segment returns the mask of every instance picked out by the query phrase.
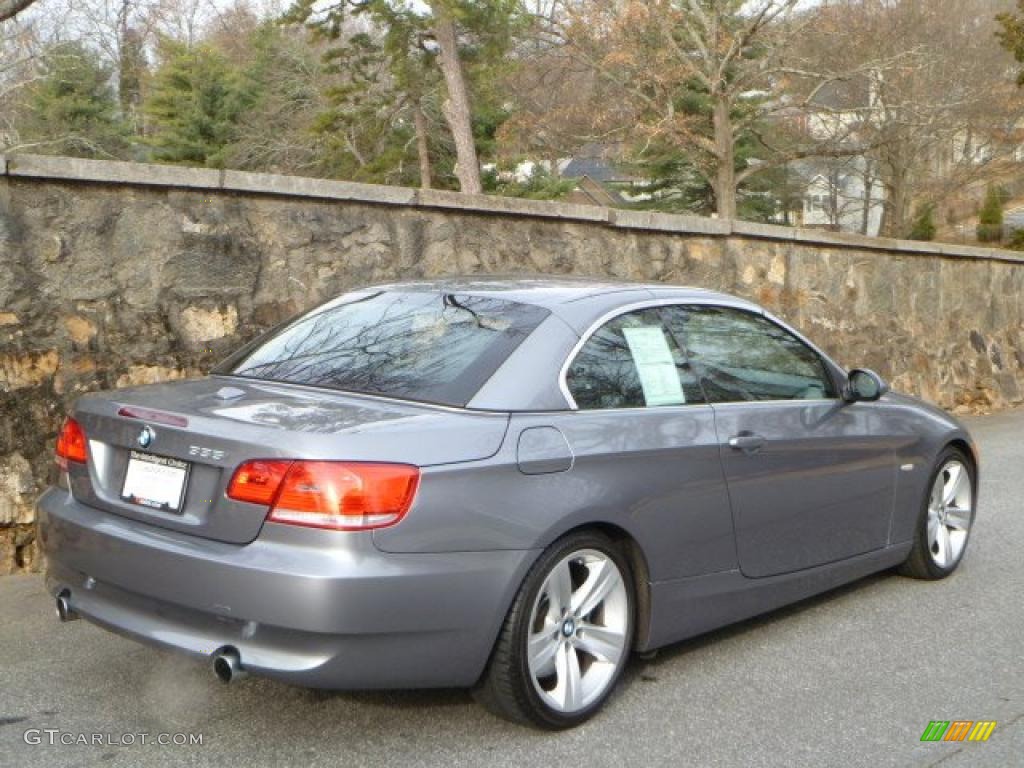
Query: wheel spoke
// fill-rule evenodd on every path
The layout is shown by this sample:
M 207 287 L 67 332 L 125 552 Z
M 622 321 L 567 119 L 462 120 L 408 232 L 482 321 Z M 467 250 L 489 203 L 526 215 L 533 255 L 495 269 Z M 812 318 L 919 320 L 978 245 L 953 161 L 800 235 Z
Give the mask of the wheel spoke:
M 932 489 L 929 505 L 930 509 L 938 510 L 942 507 L 945 483 L 944 478 L 944 474 L 940 473 L 936 479 Z
M 582 701 L 582 680 L 578 657 L 575 649 L 568 643 L 560 643 L 556 655 L 555 663 L 558 682 L 557 687 L 560 693 L 562 706 L 567 711 L 573 711 L 579 708 Z
M 577 616 L 582 618 L 588 615 L 597 608 L 606 597 L 618 586 L 620 580 L 618 569 L 609 561 L 602 561 L 592 565 L 588 565 L 588 574 L 586 580 L 572 595 L 571 611 Z
M 946 512 L 946 523 L 949 528 L 961 531 L 968 531 L 971 519 L 971 514 L 970 510 L 961 509 L 954 507 L 949 507 Z
M 547 588 L 550 602 L 555 609 L 555 614 L 558 618 L 571 606 L 572 592 L 571 575 L 568 560 L 558 566 L 550 575 Z
M 939 554 L 937 557 L 937 561 L 940 566 L 947 567 L 952 563 L 952 552 L 949 531 L 944 525 L 940 525 L 938 533 Z
M 559 648 L 559 642 L 552 634 L 552 630 L 546 629 L 541 632 L 533 635 L 529 638 L 529 665 L 535 677 L 547 677 L 554 671 L 554 663 L 556 654 Z
M 624 634 L 616 630 L 587 623 L 583 623 L 578 627 L 576 642 L 578 649 L 589 654 L 599 661 L 617 663 L 621 656 L 624 640 Z
M 958 463 L 952 463 L 948 466 L 948 470 L 949 475 L 944 484 L 942 494 L 942 503 L 947 506 L 951 505 L 955 500 L 966 475 L 962 465 Z
M 938 541 L 939 529 L 941 525 L 937 514 L 929 513 L 927 523 L 927 540 L 930 546 L 936 544 Z

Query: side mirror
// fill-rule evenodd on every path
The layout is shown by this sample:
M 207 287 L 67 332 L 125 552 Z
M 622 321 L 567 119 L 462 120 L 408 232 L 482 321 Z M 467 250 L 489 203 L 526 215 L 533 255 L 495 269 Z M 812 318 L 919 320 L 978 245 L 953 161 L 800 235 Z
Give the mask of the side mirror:
M 863 369 L 855 369 L 849 372 L 847 384 L 843 392 L 843 399 L 847 402 L 873 402 L 878 400 L 889 391 L 889 386 L 880 376 L 871 370 Z

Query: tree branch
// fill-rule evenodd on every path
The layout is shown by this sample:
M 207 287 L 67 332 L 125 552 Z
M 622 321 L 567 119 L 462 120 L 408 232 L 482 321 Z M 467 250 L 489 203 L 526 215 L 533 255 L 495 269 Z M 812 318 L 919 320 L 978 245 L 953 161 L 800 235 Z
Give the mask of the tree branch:
M 33 4 L 36 0 L 0 0 L 0 22 L 8 20 L 12 18 Z

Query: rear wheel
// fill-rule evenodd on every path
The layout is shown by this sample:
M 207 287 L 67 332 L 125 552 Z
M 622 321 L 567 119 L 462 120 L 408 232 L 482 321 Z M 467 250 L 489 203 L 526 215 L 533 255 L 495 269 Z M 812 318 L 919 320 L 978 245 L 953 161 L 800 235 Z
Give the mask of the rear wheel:
M 612 691 L 628 660 L 633 634 L 634 588 L 628 561 L 610 539 L 593 531 L 571 534 L 548 548 L 529 572 L 512 605 L 483 678 L 475 693 L 478 700 L 494 713 L 511 720 L 551 729 L 562 729 L 578 725 L 598 711 Z
M 941 454 L 934 468 L 919 517 L 912 550 L 908 558 L 900 568 L 902 574 L 916 578 L 933 580 L 944 578 L 953 572 L 961 561 L 966 548 L 975 513 L 976 477 L 973 463 L 960 449 L 949 447 Z

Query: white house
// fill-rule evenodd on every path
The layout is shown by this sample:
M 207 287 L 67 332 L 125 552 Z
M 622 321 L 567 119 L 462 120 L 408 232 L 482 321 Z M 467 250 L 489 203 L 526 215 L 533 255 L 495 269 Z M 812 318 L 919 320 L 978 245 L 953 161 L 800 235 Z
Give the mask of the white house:
M 802 161 L 792 164 L 791 170 L 801 179 L 803 198 L 801 226 L 877 236 L 881 229 L 885 196 L 884 189 L 872 169 L 871 161 L 862 155 L 838 160 Z

